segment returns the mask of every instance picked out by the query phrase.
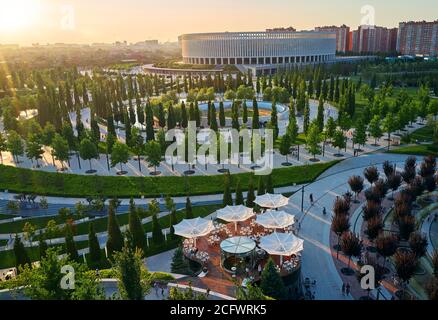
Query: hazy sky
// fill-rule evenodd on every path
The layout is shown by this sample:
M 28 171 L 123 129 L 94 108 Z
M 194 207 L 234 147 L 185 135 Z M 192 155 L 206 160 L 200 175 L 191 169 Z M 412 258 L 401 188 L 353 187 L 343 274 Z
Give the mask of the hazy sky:
M 193 32 L 230 31 L 259 31 L 268 28 L 284 26 L 293 26 L 298 29 L 311 29 L 319 25 L 346 24 L 354 28 L 361 24 L 364 15 L 361 11 L 362 6 L 371 5 L 375 10 L 375 24 L 394 28 L 400 21 L 413 20 L 438 20 L 438 0 L 386 0 L 382 1 L 368 0 L 316 0 L 309 1 L 297 0 L 77 0 L 0 0 L 0 43 L 17 43 L 22 44 L 55 42 L 76 43 L 109 42 L 125 40 L 133 42 L 149 39 L 158 39 L 162 41 L 175 41 L 180 34 Z

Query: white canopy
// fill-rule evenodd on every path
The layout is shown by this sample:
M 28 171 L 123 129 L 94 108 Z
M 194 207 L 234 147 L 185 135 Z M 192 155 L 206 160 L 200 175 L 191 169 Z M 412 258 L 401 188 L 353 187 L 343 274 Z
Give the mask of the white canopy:
M 303 246 L 304 240 L 301 239 L 290 233 L 279 233 L 275 232 L 260 239 L 260 247 L 271 255 L 288 256 L 299 253 L 303 250 Z
M 174 226 L 175 234 L 189 239 L 194 238 L 205 236 L 211 232 L 214 228 L 213 221 L 199 217 L 194 219 L 185 219 L 178 224 Z
M 246 206 L 240 205 L 238 206 L 227 206 L 224 208 L 217 211 L 217 218 L 228 222 L 233 222 L 244 221 L 250 218 L 255 215 L 253 211 L 253 209 L 245 207 Z
M 276 229 L 279 228 L 285 228 L 290 226 L 294 224 L 295 222 L 295 216 L 294 216 L 283 211 L 266 211 L 266 212 L 262 214 L 257 216 L 256 221 L 258 224 L 266 228 Z
M 263 208 L 267 208 L 274 209 L 286 206 L 288 204 L 289 200 L 288 198 L 280 194 L 263 194 L 265 195 L 257 196 L 254 202 L 258 205 Z

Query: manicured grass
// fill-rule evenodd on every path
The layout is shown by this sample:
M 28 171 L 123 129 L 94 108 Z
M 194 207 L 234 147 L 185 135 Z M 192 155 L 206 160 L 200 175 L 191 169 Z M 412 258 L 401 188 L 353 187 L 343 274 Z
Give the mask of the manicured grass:
M 195 206 L 192 208 L 193 216 L 196 217 L 204 217 L 214 212 L 222 206 L 216 205 L 209 205 L 207 206 Z M 107 230 L 107 217 L 93 221 L 94 227 L 96 232 L 103 232 Z M 80 224 L 76 226 L 76 235 L 88 234 L 90 222 L 86 222 Z M 128 213 L 117 215 L 117 221 L 120 226 L 127 225 L 128 223 Z M 166 216 L 159 219 L 160 224 L 163 229 L 170 227 L 170 216 Z M 177 212 L 177 218 L 178 222 L 182 220 L 185 216 L 185 209 Z M 145 232 L 152 232 L 152 222 L 149 222 L 144 225 Z
M 429 155 L 438 156 L 438 145 L 436 144 L 430 144 L 426 145 L 420 145 L 406 146 L 395 149 L 389 151 L 389 153 L 400 154 L 416 155 L 420 155 L 424 156 Z
M 12 267 L 15 267 L 15 258 L 13 250 L 9 250 L 5 251 L 0 251 L 0 269 L 4 269 Z M 39 248 L 37 246 L 30 248 L 26 248 L 27 253 L 32 262 L 40 260 L 39 259 Z M 88 247 L 88 241 L 82 241 L 80 242 L 76 242 L 76 246 L 78 250 L 83 249 Z M 63 244 L 61 245 L 52 246 L 60 248 L 60 254 L 65 253 L 65 248 Z
M 8 242 L 8 240 L 1 239 L 0 242 L 0 248 L 2 246 L 6 246 Z
M 4 220 L 16 217 L 15 215 L 1 214 L 0 215 L 0 220 Z
M 224 179 L 222 175 L 181 177 L 170 176 L 156 177 L 135 177 L 91 176 L 57 173 L 52 173 L 0 165 L 0 190 L 8 190 L 15 193 L 29 193 L 33 194 L 72 197 L 85 197 L 98 195 L 124 197 L 124 198 L 145 196 L 146 197 L 159 197 L 163 194 L 168 194 L 172 196 L 184 196 L 188 193 L 192 195 L 218 194 L 223 192 L 223 185 Z M 338 162 L 333 161 L 328 163 L 273 169 L 272 178 L 274 187 L 279 187 L 310 182 Z M 232 174 L 232 182 L 233 186 L 240 179 L 243 190 L 247 190 L 249 181 L 253 173 Z
M 425 127 L 415 130 L 411 135 L 411 139 L 414 140 L 418 140 L 424 142 L 428 142 L 432 140 L 434 133 L 434 128 L 431 126 L 425 126 Z
M 36 229 L 41 229 L 45 227 L 46 227 L 47 223 L 49 220 L 53 220 L 57 222 L 57 224 L 61 224 L 65 222 L 61 217 L 57 216 L 51 216 L 47 217 L 41 217 L 30 219 L 25 219 L 7 223 L 1 224 L 0 225 L 0 234 L 11 233 L 19 233 L 23 231 L 23 228 L 26 222 L 30 223 L 36 227 Z

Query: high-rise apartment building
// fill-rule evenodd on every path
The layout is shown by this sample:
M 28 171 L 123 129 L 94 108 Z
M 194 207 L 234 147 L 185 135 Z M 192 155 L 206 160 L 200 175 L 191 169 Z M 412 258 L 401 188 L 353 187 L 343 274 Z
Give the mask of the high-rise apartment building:
M 397 51 L 405 55 L 417 55 L 438 56 L 438 20 L 437 20 L 433 22 L 420 21 L 418 22 L 400 22 L 399 27 L 397 41 Z
M 315 31 L 320 31 L 335 32 L 336 34 L 336 50 L 339 52 L 345 52 L 349 51 L 350 43 L 350 27 L 346 26 L 347 25 L 343 25 L 339 27 L 335 26 L 329 26 L 317 27 L 316 26 Z
M 393 52 L 397 51 L 396 50 L 397 44 L 397 40 L 398 28 L 393 28 L 391 29 L 383 27 L 375 26 L 369 26 L 363 25 L 358 27 L 358 31 L 353 31 L 351 37 L 352 40 L 351 51 L 361 53 Z

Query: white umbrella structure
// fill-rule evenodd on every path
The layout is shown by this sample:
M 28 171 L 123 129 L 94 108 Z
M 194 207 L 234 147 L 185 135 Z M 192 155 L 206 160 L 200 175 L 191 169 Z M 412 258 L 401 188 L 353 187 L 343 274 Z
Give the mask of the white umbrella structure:
M 213 221 L 199 217 L 194 219 L 186 219 L 182 220 L 179 224 L 175 225 L 174 224 L 175 234 L 189 239 L 195 239 L 195 246 L 196 244 L 196 238 L 208 235 L 214 228 Z
M 283 256 L 290 256 L 298 253 L 303 250 L 303 246 L 304 240 L 301 239 L 290 233 L 279 233 L 275 232 L 271 234 L 266 236 L 265 236 L 260 239 L 259 247 L 266 251 L 271 255 L 279 255 L 281 260 L 281 265 L 283 261 Z
M 217 218 L 228 222 L 234 222 L 235 226 L 236 231 L 237 229 L 237 222 L 242 221 L 244 221 L 250 218 L 255 215 L 253 210 L 252 208 L 248 208 L 242 205 L 238 205 L 240 206 L 227 206 L 224 208 L 217 211 Z
M 280 194 L 263 194 L 265 195 L 257 196 L 254 202 L 258 205 L 263 208 L 276 209 L 288 205 L 289 199 Z
M 256 223 L 266 228 L 271 229 L 281 229 L 289 227 L 295 223 L 295 216 L 287 213 L 283 211 L 266 211 L 266 212 L 256 217 Z

